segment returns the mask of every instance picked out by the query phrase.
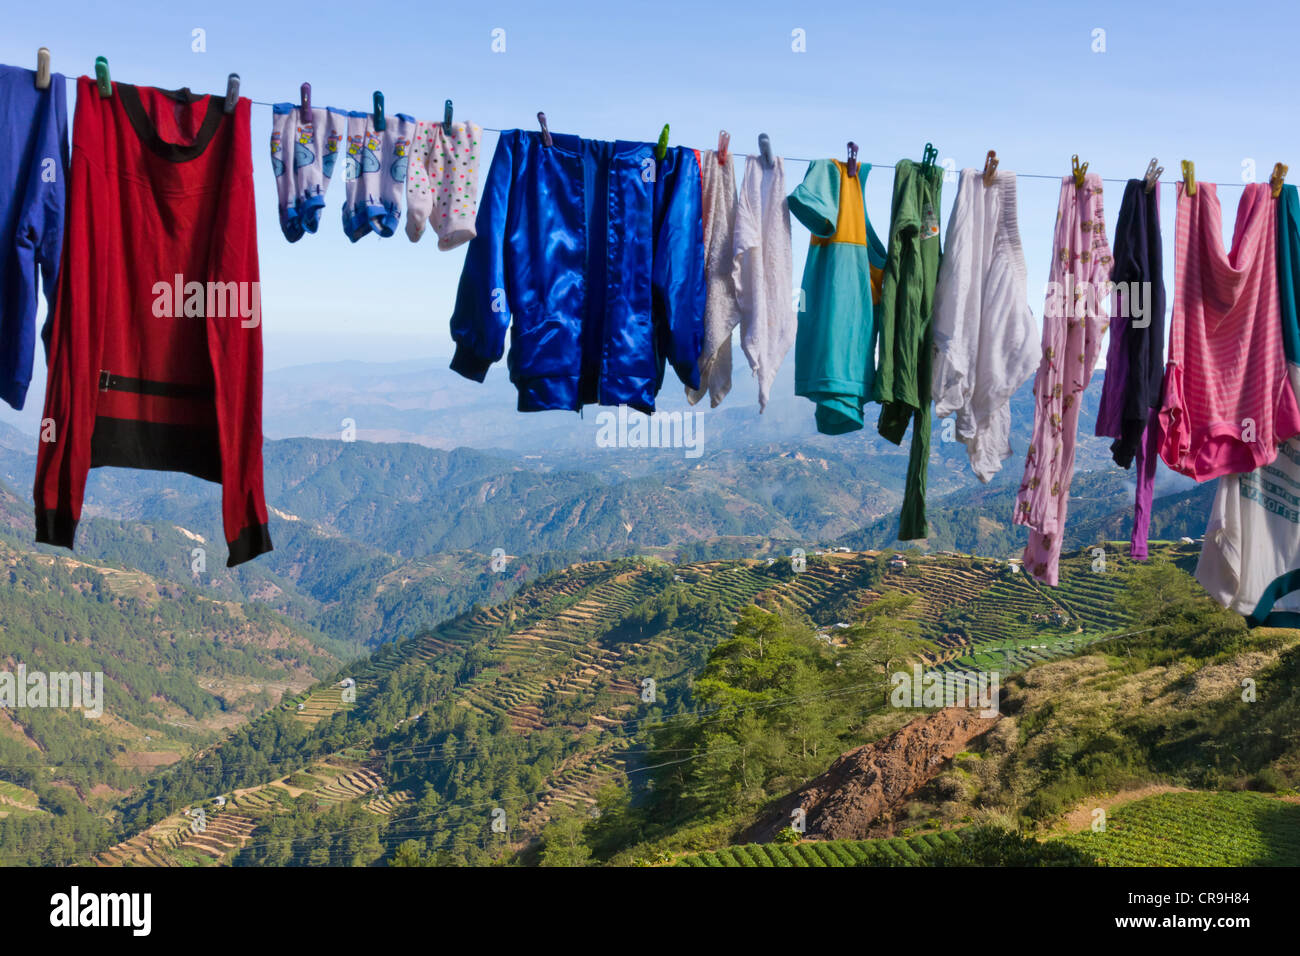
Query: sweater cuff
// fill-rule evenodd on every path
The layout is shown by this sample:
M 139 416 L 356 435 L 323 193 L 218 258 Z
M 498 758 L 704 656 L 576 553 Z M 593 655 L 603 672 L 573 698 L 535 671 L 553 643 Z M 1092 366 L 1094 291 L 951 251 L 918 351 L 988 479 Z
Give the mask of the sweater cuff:
M 250 560 L 273 549 L 267 525 L 263 523 L 258 525 L 251 525 L 244 528 L 236 539 L 228 542 L 229 553 L 227 567 L 232 567 Z
M 492 363 L 482 359 L 463 343 L 457 345 L 450 366 L 452 370 L 469 379 L 482 383 L 485 379 L 488 369 Z
M 37 543 L 48 544 L 72 549 L 78 520 L 73 518 L 70 512 L 61 510 L 48 510 L 37 508 L 35 515 L 35 539 Z

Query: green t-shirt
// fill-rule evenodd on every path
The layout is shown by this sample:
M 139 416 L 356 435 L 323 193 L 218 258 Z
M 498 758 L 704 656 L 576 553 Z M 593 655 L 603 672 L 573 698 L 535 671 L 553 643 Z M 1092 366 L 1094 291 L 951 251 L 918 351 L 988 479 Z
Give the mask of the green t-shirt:
M 939 214 L 944 168 L 901 159 L 896 166 L 889 237 L 879 317 L 879 359 L 873 397 L 882 404 L 877 431 L 889 441 L 900 445 L 910 421 L 912 425 L 912 441 L 898 539 L 911 540 L 928 536 L 925 499 L 931 425 L 931 385 L 933 350 L 933 303 L 940 261 Z

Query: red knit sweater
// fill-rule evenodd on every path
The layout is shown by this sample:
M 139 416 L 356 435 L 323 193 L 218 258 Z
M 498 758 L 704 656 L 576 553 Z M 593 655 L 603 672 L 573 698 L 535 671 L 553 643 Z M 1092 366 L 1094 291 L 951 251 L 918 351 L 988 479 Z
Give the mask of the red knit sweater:
M 36 541 L 72 547 L 90 467 L 117 466 L 185 472 L 223 485 L 223 521 L 231 567 L 271 549 L 263 491 L 261 409 L 262 365 L 258 260 L 250 140 L 250 100 L 241 97 L 232 115 L 224 114 L 222 98 L 114 84 L 112 97 L 100 98 L 94 81 L 84 75 L 78 81 L 66 227 L 57 301 L 47 333 L 49 373 L 35 484 Z

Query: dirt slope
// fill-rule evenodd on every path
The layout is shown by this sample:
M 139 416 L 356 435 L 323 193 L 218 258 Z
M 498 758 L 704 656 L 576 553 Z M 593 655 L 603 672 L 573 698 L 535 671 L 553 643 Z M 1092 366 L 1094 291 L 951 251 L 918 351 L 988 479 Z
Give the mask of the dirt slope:
M 826 772 L 779 802 L 773 809 L 742 835 L 740 842 L 769 842 L 779 830 L 789 826 L 793 809 L 802 808 L 806 815 L 806 839 L 867 839 L 871 825 L 885 812 L 894 809 L 942 770 L 944 764 L 996 724 L 1000 717 L 984 718 L 974 709 L 952 707 L 916 718 L 886 738 L 840 755 Z

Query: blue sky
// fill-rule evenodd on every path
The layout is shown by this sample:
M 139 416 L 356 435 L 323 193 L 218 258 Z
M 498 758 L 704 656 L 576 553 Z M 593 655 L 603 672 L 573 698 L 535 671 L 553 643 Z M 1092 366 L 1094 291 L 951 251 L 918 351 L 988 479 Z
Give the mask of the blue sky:
M 144 85 L 221 92 L 228 72 L 241 73 L 243 94 L 262 101 L 296 100 L 300 82 L 312 82 L 314 104 L 368 109 L 373 89 L 384 90 L 388 111 L 437 118 L 449 96 L 458 115 L 492 128 L 533 127 L 537 110 L 546 110 L 553 130 L 597 138 L 654 139 L 667 121 L 675 144 L 712 147 L 721 128 L 731 131 L 733 153 L 754 152 L 757 133 L 767 131 L 778 154 L 796 157 L 842 156 L 847 139 L 856 141 L 866 162 L 918 158 L 927 140 L 958 167 L 981 165 L 986 150 L 996 148 L 1005 170 L 1064 176 L 1075 151 L 1105 178 L 1139 176 L 1155 155 L 1173 178 L 1183 157 L 1195 159 L 1199 179 L 1240 184 L 1246 159 L 1264 180 L 1276 160 L 1300 163 L 1300 129 L 1294 121 L 1295 83 L 1285 66 L 1294 57 L 1295 12 L 1282 4 L 1239 18 L 1222 5 L 1183 3 L 1163 10 L 1137 11 L 1132 4 L 899 4 L 695 3 L 311 4 L 300 7 L 263 3 L 70 3 L 10 5 L 0 43 L 0 62 L 33 67 L 38 45 L 51 47 L 54 70 L 70 76 L 92 72 L 96 55 L 108 56 L 114 78 Z M 404 235 L 349 244 L 340 230 L 341 181 L 332 184 L 321 232 L 290 246 L 279 233 L 268 153 L 270 108 L 253 106 L 253 137 L 268 368 L 339 358 L 385 359 L 450 354 L 448 321 L 463 252 L 440 253 L 429 235 L 414 245 Z M 1029 264 L 1031 308 L 1041 315 L 1058 184 L 1047 179 L 1020 180 L 1020 226 Z M 892 170 L 880 169 L 869 179 L 868 210 L 878 233 L 887 231 Z M 1172 186 L 1163 196 L 1168 267 L 1172 269 Z M 1107 185 L 1107 219 L 1112 230 L 1122 185 Z M 1240 189 L 1220 189 L 1229 231 Z M 795 224 L 796 276 L 808 235 Z M 793 53 L 791 33 L 805 30 L 807 52 Z M 206 52 L 192 52 L 192 30 L 205 30 Z M 492 52 L 492 31 L 505 30 L 505 53 Z M 805 166 L 790 163 L 788 188 L 798 185 Z M 1105 30 L 1105 52 L 1093 52 L 1096 29 Z

